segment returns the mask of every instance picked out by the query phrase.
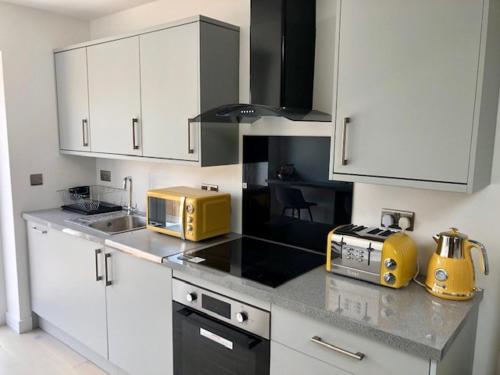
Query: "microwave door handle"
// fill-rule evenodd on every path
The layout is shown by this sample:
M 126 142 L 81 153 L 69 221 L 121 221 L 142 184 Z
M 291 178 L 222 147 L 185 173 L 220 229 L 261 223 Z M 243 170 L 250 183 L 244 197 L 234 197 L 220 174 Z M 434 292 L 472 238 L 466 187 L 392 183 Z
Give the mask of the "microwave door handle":
M 185 213 L 186 197 L 182 196 L 184 197 L 180 197 L 180 210 L 179 214 L 181 230 L 181 239 L 184 240 L 185 240 L 185 217 Z

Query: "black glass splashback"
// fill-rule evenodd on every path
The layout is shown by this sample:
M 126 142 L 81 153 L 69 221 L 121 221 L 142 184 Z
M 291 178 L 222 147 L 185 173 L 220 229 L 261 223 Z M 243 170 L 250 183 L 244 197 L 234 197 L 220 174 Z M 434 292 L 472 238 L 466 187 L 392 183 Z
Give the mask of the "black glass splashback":
M 351 223 L 353 183 L 329 181 L 330 137 L 250 136 L 245 136 L 243 140 L 243 234 L 318 251 L 325 252 L 327 235 L 335 226 Z

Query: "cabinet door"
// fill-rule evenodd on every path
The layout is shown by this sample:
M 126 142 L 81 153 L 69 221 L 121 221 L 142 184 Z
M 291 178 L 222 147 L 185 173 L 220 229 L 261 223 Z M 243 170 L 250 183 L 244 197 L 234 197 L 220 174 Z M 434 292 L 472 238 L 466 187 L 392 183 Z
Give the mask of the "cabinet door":
M 302 375 L 306 374 L 323 375 L 348 375 L 349 373 L 331 366 L 324 362 L 308 356 L 275 342 L 271 342 L 271 364 L 270 375 L 280 375 L 284 374 L 291 375 Z
M 131 375 L 157 375 L 173 374 L 172 345 L 172 322 L 171 273 L 170 269 L 130 255 L 108 249 L 107 253 L 110 257 L 108 261 L 112 284 L 106 288 L 109 350 L 109 360 Z
M 199 124 L 188 124 L 188 119 L 197 116 L 200 111 L 200 93 L 199 82 L 200 78 L 199 63 L 199 23 L 193 23 L 146 34 L 141 36 L 140 48 L 141 54 L 141 78 L 144 156 L 197 161 L 199 150 Z
M 339 179 L 343 175 L 368 176 L 435 181 L 465 184 L 468 178 L 480 42 L 483 3 L 479 1 L 459 0 L 349 0 L 340 2 L 340 13 L 337 85 L 337 105 L 335 135 L 335 154 L 333 171 Z
M 103 273 L 102 253 L 96 255 L 100 250 L 100 245 L 95 243 L 71 236 L 59 231 L 43 227 L 37 224 L 28 223 L 28 231 L 32 308 L 34 312 L 103 357 L 107 358 L 106 316 L 105 303 L 105 288 L 102 280 L 97 280 L 97 275 Z
M 349 331 L 310 318 L 306 316 L 272 304 L 271 319 L 271 336 L 275 342 L 335 367 L 336 371 L 341 370 L 349 374 L 364 375 L 383 375 L 397 373 L 397 370 L 405 366 L 405 375 L 428 375 L 430 361 L 388 346 L 382 343 L 378 343 L 362 336 L 356 335 Z M 360 360 L 353 358 L 345 353 L 332 349 L 331 345 L 353 354 L 361 352 L 366 356 Z
M 92 121 L 91 133 L 92 141 L 91 150 L 95 152 L 130 155 L 141 155 L 140 102 L 139 37 L 131 37 L 88 47 L 88 66 L 90 114 Z
M 54 54 L 55 64 L 57 93 L 58 115 L 60 142 L 60 149 L 66 150 L 83 151 L 90 151 L 89 115 L 88 104 L 87 61 L 86 47 L 62 52 Z

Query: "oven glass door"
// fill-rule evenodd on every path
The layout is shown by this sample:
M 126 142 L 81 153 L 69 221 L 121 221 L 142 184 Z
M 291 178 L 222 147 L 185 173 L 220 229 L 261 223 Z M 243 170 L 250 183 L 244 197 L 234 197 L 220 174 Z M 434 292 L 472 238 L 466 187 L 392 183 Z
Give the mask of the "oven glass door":
M 173 301 L 174 349 L 174 375 L 269 375 L 270 363 L 270 345 L 268 340 L 240 330 Z
M 182 236 L 184 232 L 184 218 L 183 218 L 185 207 L 185 197 L 180 197 L 177 199 L 171 199 L 152 197 L 148 197 L 148 224 L 155 227 L 164 229 L 178 235 Z

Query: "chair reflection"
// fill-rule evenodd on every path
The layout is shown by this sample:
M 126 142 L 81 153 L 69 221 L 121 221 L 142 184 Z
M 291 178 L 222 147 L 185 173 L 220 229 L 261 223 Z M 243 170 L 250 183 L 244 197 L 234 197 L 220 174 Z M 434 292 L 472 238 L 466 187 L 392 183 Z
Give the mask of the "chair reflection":
M 285 215 L 287 210 L 292 210 L 292 217 L 295 217 L 295 213 L 297 210 L 297 216 L 300 221 L 301 218 L 301 210 L 305 209 L 309 212 L 310 221 L 313 222 L 313 216 L 311 211 L 311 207 L 317 206 L 317 203 L 311 202 L 306 201 L 300 189 L 294 188 L 282 187 L 278 187 L 276 193 L 276 197 L 278 201 L 283 207 L 282 211 L 281 216 Z

